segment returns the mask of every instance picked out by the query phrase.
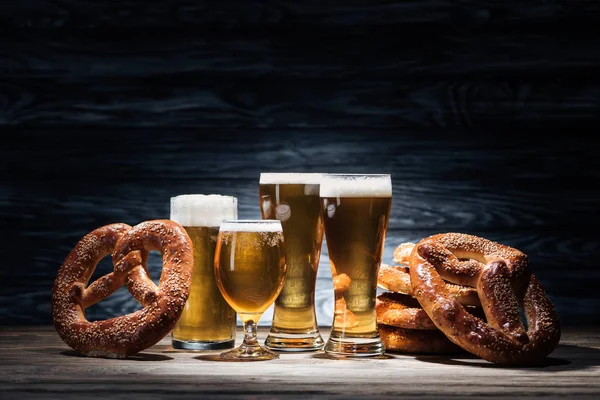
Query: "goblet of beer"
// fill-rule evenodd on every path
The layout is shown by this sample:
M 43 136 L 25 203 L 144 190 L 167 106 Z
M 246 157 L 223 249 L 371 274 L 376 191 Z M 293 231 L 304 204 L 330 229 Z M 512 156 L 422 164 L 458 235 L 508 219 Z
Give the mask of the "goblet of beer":
M 237 198 L 229 196 L 191 194 L 172 197 L 170 205 L 171 219 L 177 222 L 183 226 L 193 242 L 194 268 L 190 293 L 184 309 L 172 332 L 172 345 L 175 349 L 198 350 L 209 350 L 233 348 L 236 334 L 236 316 L 235 312 L 222 296 L 217 286 L 214 274 L 214 259 L 220 223 L 224 220 L 237 218 Z
M 285 242 L 287 271 L 283 289 L 275 301 L 272 325 L 265 344 L 268 348 L 283 351 L 308 351 L 321 349 L 324 343 L 318 328 L 314 305 L 315 287 L 323 236 L 323 220 L 319 195 L 319 185 L 322 174 L 312 173 L 260 173 L 259 192 L 262 219 L 277 219 L 281 221 Z
M 279 220 L 231 220 L 221 223 L 218 236 L 214 264 L 214 271 L 218 287 L 225 299 L 239 315 L 244 327 L 244 340 L 240 346 L 232 350 L 222 353 L 220 358 L 243 361 L 266 360 L 279 358 L 278 354 L 260 345 L 257 340 L 257 324 L 262 315 L 280 293 L 284 283 L 286 268 L 283 231 Z
M 390 175 L 328 174 L 321 179 L 320 194 L 322 202 L 326 240 L 334 284 L 335 305 L 333 327 L 324 349 L 327 355 L 334 357 L 366 357 L 382 355 L 385 350 L 377 330 L 375 306 L 378 270 L 381 262 L 391 207 L 392 187 Z

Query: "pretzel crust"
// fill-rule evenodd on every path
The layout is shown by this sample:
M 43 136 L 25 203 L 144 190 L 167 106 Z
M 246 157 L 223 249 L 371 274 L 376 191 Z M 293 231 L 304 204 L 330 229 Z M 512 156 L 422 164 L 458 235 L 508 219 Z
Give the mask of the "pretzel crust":
M 529 270 L 527 256 L 520 251 L 480 237 L 458 233 L 446 233 L 431 236 L 420 241 L 413 249 L 410 258 L 410 275 L 413 294 L 434 323 L 450 340 L 466 350 L 486 360 L 500 364 L 535 364 L 552 352 L 560 340 L 560 329 L 557 315 L 551 302 L 540 283 Z M 468 313 L 449 292 L 444 281 L 476 288 L 488 323 Z M 525 329 L 520 318 L 520 306 L 522 306 L 529 329 Z
M 189 295 L 193 266 L 192 241 L 180 225 L 170 220 L 144 221 L 134 227 L 120 223 L 103 226 L 85 235 L 68 255 L 59 270 L 52 291 L 52 316 L 56 330 L 65 343 L 75 350 L 87 356 L 121 358 L 134 354 L 155 344 L 171 330 L 182 312 Z M 85 317 L 84 309 L 111 294 L 124 284 L 143 307 L 141 310 L 122 316 L 100 321 L 88 322 Z M 149 278 L 146 265 L 147 255 L 150 250 L 160 250 L 163 260 L 163 267 L 158 287 Z M 115 271 L 86 286 L 98 263 L 107 254 L 111 254 Z
M 385 292 L 377 296 L 375 310 L 376 308 L 377 323 L 406 329 L 429 330 L 437 330 L 436 326 L 419 304 L 418 301 L 410 296 L 398 293 Z
M 396 265 L 392 266 L 382 263 L 378 272 L 378 279 L 377 283 L 379 288 L 393 292 L 400 293 L 412 296 L 412 289 L 409 271 L 408 267 L 400 265 Z M 476 289 L 469 287 L 446 282 L 446 286 L 452 296 L 456 298 L 461 304 L 477 306 L 481 305 Z
M 440 330 L 420 330 L 408 329 L 381 324 L 378 324 L 378 330 L 382 341 L 387 351 L 414 354 L 438 354 L 459 353 L 463 351 L 460 347 L 451 342 Z

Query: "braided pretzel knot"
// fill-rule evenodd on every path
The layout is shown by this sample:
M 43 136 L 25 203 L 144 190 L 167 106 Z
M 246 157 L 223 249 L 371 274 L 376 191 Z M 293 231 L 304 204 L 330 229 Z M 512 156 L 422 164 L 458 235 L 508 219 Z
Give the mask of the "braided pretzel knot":
M 446 233 L 425 238 L 416 245 L 411 254 L 410 265 L 410 275 L 413 294 L 437 327 L 452 341 L 466 350 L 486 360 L 501 364 L 523 364 L 534 363 L 546 357 L 559 344 L 560 330 L 557 315 L 541 284 L 529 270 L 527 256 L 518 250 L 475 236 L 456 233 Z M 468 313 L 460 303 L 450 295 L 443 280 L 476 288 L 488 323 Z M 528 330 L 524 326 L 520 316 L 521 306 L 525 314 Z
M 120 223 L 103 226 L 85 235 L 69 254 L 58 272 L 52 291 L 52 316 L 57 332 L 66 344 L 79 352 L 89 356 L 120 358 L 136 353 L 153 345 L 161 339 L 171 330 L 181 314 L 188 298 L 193 266 L 192 242 L 182 226 L 170 220 L 144 221 L 134 227 Z M 143 308 L 135 312 L 106 320 L 90 322 L 85 319 L 84 309 L 110 295 L 124 284 Z M 164 261 L 158 287 L 149 277 L 146 262 L 150 250 L 159 250 Z M 115 271 L 100 278 L 86 287 L 99 261 L 111 253 Z

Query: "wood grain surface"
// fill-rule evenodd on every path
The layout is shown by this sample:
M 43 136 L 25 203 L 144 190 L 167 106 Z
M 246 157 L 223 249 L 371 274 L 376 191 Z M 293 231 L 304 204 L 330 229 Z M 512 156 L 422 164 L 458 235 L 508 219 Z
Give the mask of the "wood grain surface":
M 184 193 L 220 193 L 238 196 L 240 218 L 258 218 L 258 176 L 263 171 L 346 172 L 392 173 L 393 204 L 384 257 L 388 263 L 396 245 L 448 230 L 473 233 L 522 249 L 555 303 L 564 324 L 600 323 L 600 274 L 596 266 L 600 166 L 598 145 L 592 139 L 600 127 L 600 51 L 600 3 L 596 1 L 349 1 L 341 3 L 270 1 L 84 1 L 26 0 L 0 3 L 0 206 L 0 240 L 5 251 L 0 274 L 0 325 L 50 323 L 49 298 L 54 277 L 65 256 L 84 234 L 99 226 L 118 221 L 132 224 L 169 215 L 169 197 Z M 329 325 L 333 310 L 328 254 L 324 244 L 317 284 L 318 322 Z M 88 318 L 99 319 L 130 312 L 139 306 L 122 290 L 88 310 Z M 154 280 L 160 275 L 160 259 L 155 254 L 149 263 Z M 96 276 L 111 270 L 106 260 L 99 266 Z M 267 312 L 261 323 L 271 321 Z
M 499 367 L 466 354 L 443 356 L 408 355 L 388 353 L 383 358 L 366 360 L 335 360 L 327 358 L 322 352 L 313 353 L 281 354 L 278 360 L 251 363 L 217 362 L 219 352 L 203 353 L 174 351 L 167 338 L 150 348 L 128 359 L 116 360 L 82 357 L 67 347 L 50 327 L 10 328 L 0 328 L 0 396 L 6 400 L 27 398 L 38 399 L 77 399 L 86 397 L 120 399 L 144 398 L 149 399 L 189 399 L 201 397 L 222 399 L 235 398 L 261 398 L 304 399 L 308 398 L 357 399 L 428 399 L 451 398 L 500 399 L 533 398 L 555 399 L 562 398 L 597 399 L 600 391 L 600 343 L 596 329 L 570 329 L 564 332 L 561 342 L 542 366 L 529 368 Z M 259 341 L 264 341 L 266 329 L 258 330 Z M 235 343 L 241 343 L 241 333 Z

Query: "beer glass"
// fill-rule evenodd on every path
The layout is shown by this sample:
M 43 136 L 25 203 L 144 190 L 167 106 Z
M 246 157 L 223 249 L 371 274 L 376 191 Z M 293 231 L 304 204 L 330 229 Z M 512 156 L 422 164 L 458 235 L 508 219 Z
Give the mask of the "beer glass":
M 326 240 L 332 273 L 335 299 L 334 320 L 330 335 L 324 349 L 328 356 L 337 357 L 366 357 L 382 355 L 385 350 L 377 330 L 375 306 L 378 269 L 381 262 L 384 243 L 388 225 L 391 206 L 392 188 L 390 175 L 356 174 L 328 174 L 321 179 L 320 194 L 322 202 Z
M 214 263 L 214 271 L 218 287 L 225 299 L 238 314 L 244 325 L 244 341 L 238 348 L 222 353 L 220 358 L 243 361 L 266 360 L 279 358 L 278 354 L 260 345 L 257 340 L 257 327 L 259 319 L 279 294 L 284 284 L 286 268 L 284 248 L 284 238 L 281 223 L 277 220 L 228 220 L 220 224 Z
M 312 173 L 260 173 L 259 192 L 262 219 L 280 219 L 283 229 L 287 269 L 285 282 L 282 291 L 275 301 L 271 330 L 265 342 L 268 348 L 283 351 L 308 351 L 321 349 L 324 343 L 318 328 L 314 305 L 315 287 L 323 236 L 323 223 L 319 193 L 319 184 L 322 174 Z
M 237 218 L 237 198 L 229 196 L 192 194 L 172 197 L 170 205 L 171 219 L 183 226 L 193 242 L 194 268 L 191 289 L 186 305 L 172 332 L 172 345 L 175 349 L 198 350 L 209 350 L 233 348 L 236 334 L 236 316 L 235 312 L 222 296 L 217 286 L 214 274 L 214 257 L 219 229 L 221 222 L 226 219 Z

